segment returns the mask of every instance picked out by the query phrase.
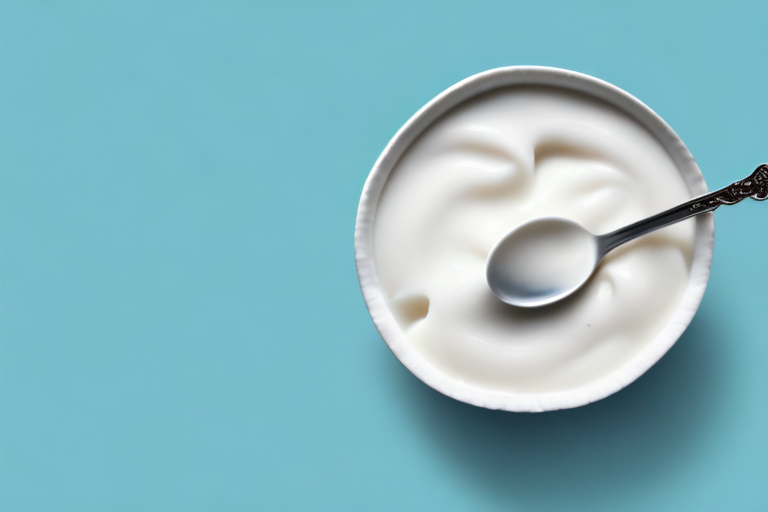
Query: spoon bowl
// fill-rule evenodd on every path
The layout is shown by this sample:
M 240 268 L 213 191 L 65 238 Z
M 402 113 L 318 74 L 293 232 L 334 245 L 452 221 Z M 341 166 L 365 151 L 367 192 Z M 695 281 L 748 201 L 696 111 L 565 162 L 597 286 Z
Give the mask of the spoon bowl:
M 577 223 L 567 219 L 553 217 L 536 219 L 523 224 L 506 235 L 490 252 L 486 267 L 486 277 L 492 292 L 505 303 L 521 307 L 538 307 L 560 300 L 572 294 L 586 282 L 594 271 L 601 257 L 599 239 Z

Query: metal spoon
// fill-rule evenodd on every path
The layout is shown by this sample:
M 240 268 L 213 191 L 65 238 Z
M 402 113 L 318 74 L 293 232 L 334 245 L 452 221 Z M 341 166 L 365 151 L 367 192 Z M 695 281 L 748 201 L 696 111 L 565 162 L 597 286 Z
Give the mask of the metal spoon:
M 719 190 L 699 197 L 663 212 L 607 234 L 595 236 L 576 222 L 560 218 L 541 218 L 524 223 L 503 237 L 491 251 L 486 262 L 486 277 L 491 290 L 501 301 L 515 306 L 531 308 L 547 305 L 569 296 L 586 283 L 604 256 L 613 249 L 633 239 L 663 227 L 703 213 L 712 211 L 725 204 L 735 204 L 748 197 L 758 200 L 768 199 L 768 164 L 762 164 L 748 177 Z

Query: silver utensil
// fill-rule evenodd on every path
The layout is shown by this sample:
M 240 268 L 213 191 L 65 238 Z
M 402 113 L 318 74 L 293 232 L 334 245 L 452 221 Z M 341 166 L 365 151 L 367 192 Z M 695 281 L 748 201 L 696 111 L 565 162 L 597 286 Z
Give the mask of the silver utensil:
M 699 197 L 660 213 L 612 232 L 597 236 L 592 234 L 576 222 L 560 218 L 541 218 L 524 223 L 503 237 L 491 251 L 486 262 L 486 275 L 491 291 L 503 302 L 516 306 L 530 308 L 547 305 L 569 296 L 587 282 L 604 256 L 612 250 L 629 241 L 658 229 L 703 213 L 713 211 L 722 205 L 735 204 L 748 197 L 758 200 L 768 199 L 768 164 L 762 164 L 748 177 L 719 190 Z

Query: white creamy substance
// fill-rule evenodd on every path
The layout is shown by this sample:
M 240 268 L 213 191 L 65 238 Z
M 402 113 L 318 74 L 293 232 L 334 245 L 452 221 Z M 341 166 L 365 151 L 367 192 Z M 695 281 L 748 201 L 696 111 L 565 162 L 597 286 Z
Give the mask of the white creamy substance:
M 574 220 L 595 234 L 606 233 L 683 202 L 690 197 L 679 171 L 660 143 L 632 118 L 607 103 L 573 92 L 547 87 L 511 87 L 483 95 L 454 109 L 423 132 L 396 164 L 381 195 L 374 226 L 374 258 L 377 275 L 395 317 L 410 343 L 427 361 L 459 381 L 482 388 L 511 393 L 543 393 L 573 389 L 595 381 L 620 368 L 655 338 L 668 322 L 686 289 L 693 253 L 695 225 L 691 219 L 640 238 L 609 253 L 589 282 L 578 293 L 554 305 L 528 310 L 504 304 L 491 293 L 484 274 L 488 252 L 512 229 L 530 219 L 554 215 Z

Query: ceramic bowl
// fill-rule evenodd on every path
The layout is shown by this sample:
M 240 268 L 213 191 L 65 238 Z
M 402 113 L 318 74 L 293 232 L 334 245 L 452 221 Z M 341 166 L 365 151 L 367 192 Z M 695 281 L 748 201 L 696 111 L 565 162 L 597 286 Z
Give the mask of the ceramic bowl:
M 358 275 L 364 299 L 377 329 L 394 354 L 411 372 L 428 385 L 446 395 L 467 403 L 487 408 L 523 412 L 537 412 L 581 406 L 613 394 L 637 379 L 664 355 L 687 328 L 701 302 L 709 277 L 714 241 L 714 223 L 711 213 L 696 218 L 694 255 L 688 283 L 678 307 L 667 324 L 654 340 L 619 369 L 586 385 L 564 391 L 528 394 L 517 394 L 475 387 L 444 373 L 413 348 L 390 311 L 386 297 L 378 281 L 373 253 L 373 232 L 378 202 L 387 179 L 398 160 L 419 135 L 446 112 L 474 97 L 495 89 L 518 85 L 541 85 L 575 91 L 597 98 L 622 110 L 656 137 L 669 154 L 687 185 L 691 197 L 706 193 L 707 187 L 699 168 L 683 142 L 662 118 L 633 96 L 619 88 L 594 77 L 562 69 L 532 66 L 516 66 L 490 70 L 470 77 L 449 88 L 430 101 L 406 122 L 389 142 L 375 163 L 365 183 L 358 209 L 355 232 L 355 257 Z

